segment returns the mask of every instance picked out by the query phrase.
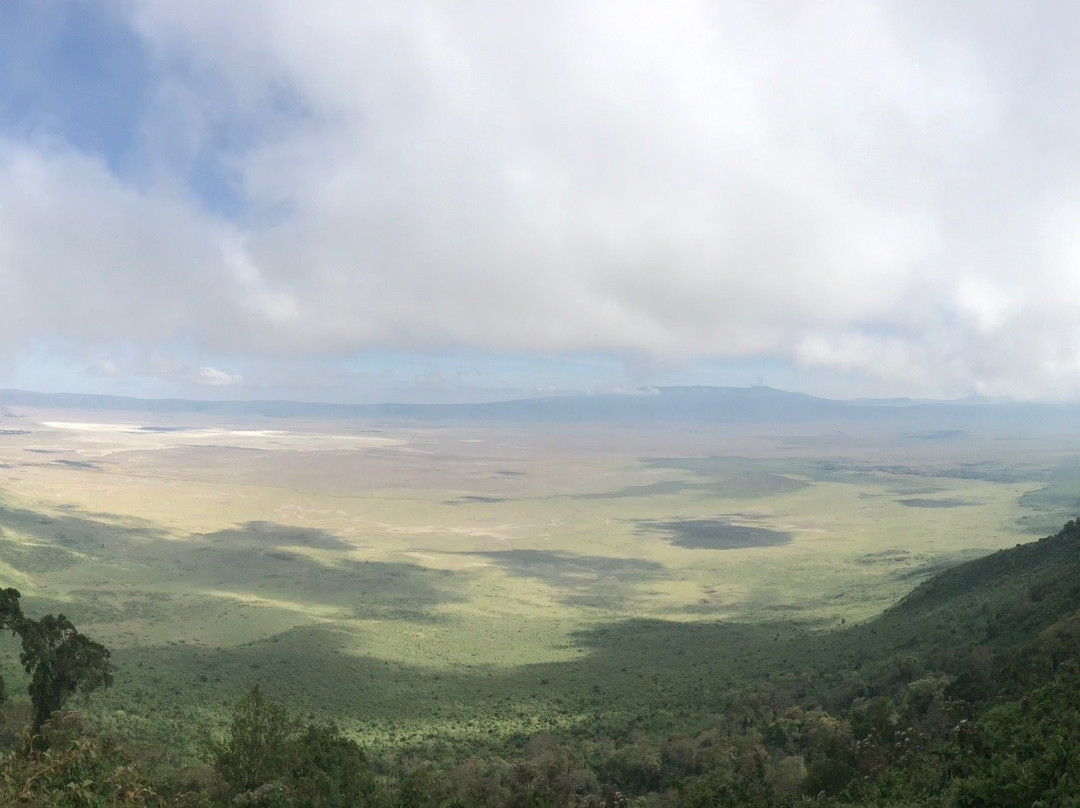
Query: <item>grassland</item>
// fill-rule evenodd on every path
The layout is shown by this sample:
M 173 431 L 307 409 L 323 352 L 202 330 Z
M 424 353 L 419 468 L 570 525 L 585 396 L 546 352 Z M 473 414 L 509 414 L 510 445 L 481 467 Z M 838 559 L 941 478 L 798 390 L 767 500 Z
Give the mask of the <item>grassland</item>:
M 255 682 L 305 716 L 333 719 L 375 746 L 497 746 L 536 731 L 574 732 L 686 729 L 704 723 L 747 683 L 812 667 L 796 640 L 809 632 L 867 620 L 948 564 L 1031 539 L 1073 515 L 1077 447 L 1031 439 L 955 432 L 904 434 L 798 429 L 537 427 L 320 422 L 30 412 L 0 419 L 0 585 L 20 588 L 28 612 L 62 611 L 115 652 L 116 686 L 94 700 L 103 720 L 144 739 L 167 739 L 183 751 Z M 15 664 L 12 640 L 3 640 L 7 670 Z

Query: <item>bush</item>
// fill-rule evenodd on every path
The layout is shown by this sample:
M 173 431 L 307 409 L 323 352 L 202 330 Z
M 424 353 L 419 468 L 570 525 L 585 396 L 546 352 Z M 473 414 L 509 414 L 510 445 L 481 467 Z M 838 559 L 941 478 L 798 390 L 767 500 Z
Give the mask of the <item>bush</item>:
M 374 791 L 374 782 L 365 754 L 356 742 L 341 735 L 336 728 L 312 724 L 305 727 L 289 715 L 283 707 L 267 698 L 260 687 L 256 686 L 235 707 L 227 736 L 217 746 L 214 753 L 214 768 L 219 780 L 219 795 L 226 804 L 266 808 L 359 808 L 369 802 Z

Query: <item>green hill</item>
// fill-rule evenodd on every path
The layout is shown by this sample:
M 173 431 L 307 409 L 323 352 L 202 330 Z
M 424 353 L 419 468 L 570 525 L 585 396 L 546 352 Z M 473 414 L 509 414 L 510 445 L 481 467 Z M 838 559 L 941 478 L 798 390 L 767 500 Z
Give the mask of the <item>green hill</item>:
M 1042 630 L 1080 610 L 1080 521 L 1070 521 L 1057 534 L 957 565 L 926 580 L 901 601 L 867 624 L 821 639 L 822 652 L 853 662 L 853 658 L 879 664 L 904 659 L 921 671 L 932 670 L 958 675 L 969 668 L 973 652 L 987 651 L 996 654 L 1017 650 L 1037 640 Z

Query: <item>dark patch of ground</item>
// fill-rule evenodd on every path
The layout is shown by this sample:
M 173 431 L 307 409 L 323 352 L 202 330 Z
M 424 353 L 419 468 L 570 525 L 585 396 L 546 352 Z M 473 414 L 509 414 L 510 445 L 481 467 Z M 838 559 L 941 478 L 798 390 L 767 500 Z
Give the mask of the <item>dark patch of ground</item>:
M 948 498 L 939 499 L 919 498 L 904 498 L 896 501 L 907 507 L 924 508 L 952 508 L 978 505 L 980 503 L 976 501 Z
M 99 468 L 99 466 L 93 462 L 64 459 L 60 459 L 52 461 L 55 464 L 62 465 L 67 467 L 81 469 L 95 470 Z
M 638 529 L 643 532 L 666 534 L 673 545 L 689 549 L 707 549 L 724 550 L 788 545 L 792 538 L 790 533 L 762 527 L 740 524 L 726 517 L 712 518 L 660 520 L 638 520 Z

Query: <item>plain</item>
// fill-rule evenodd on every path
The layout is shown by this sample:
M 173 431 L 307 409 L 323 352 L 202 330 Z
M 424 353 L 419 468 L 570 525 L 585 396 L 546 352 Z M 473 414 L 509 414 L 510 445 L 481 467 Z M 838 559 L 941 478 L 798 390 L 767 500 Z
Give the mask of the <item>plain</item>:
M 197 756 L 199 740 L 255 682 L 302 715 L 332 719 L 375 749 L 421 747 L 435 757 L 522 743 L 531 735 L 695 731 L 727 706 L 731 695 L 764 680 L 813 670 L 800 637 L 873 618 L 931 574 L 951 564 L 1043 535 L 1073 515 L 1069 486 L 1080 474 L 1069 442 L 1035 435 L 952 430 L 895 431 L 878 425 L 757 426 L 425 423 L 405 420 L 339 421 L 129 413 L 23 411 L 3 419 L 0 435 L 0 585 L 22 589 L 28 612 L 62 612 L 114 651 L 116 686 L 94 698 L 101 721 L 141 740 L 169 740 L 172 750 Z M 3 640 L 8 681 L 17 682 L 14 641 Z

